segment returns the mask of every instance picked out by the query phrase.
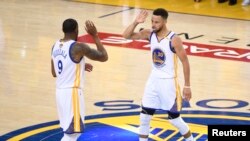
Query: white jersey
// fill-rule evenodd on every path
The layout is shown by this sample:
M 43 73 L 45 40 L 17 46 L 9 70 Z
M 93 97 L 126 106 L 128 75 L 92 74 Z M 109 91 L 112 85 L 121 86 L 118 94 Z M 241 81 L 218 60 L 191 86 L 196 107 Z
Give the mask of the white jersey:
M 54 65 L 55 72 L 57 77 L 56 80 L 56 88 L 60 88 L 58 89 L 65 88 L 83 88 L 84 75 L 85 65 L 84 58 L 82 58 L 80 62 L 74 62 L 70 53 L 72 47 L 76 42 L 73 40 L 72 40 L 65 42 L 61 42 L 59 39 L 55 44 L 52 50 L 52 57 Z
M 152 77 L 161 78 L 173 78 L 177 77 L 177 71 L 178 59 L 174 49 L 171 45 L 171 40 L 175 34 L 174 32 L 170 32 L 167 36 L 159 41 L 158 40 L 156 33 L 152 32 L 150 38 L 150 42 L 152 57 L 152 68 L 151 75 Z

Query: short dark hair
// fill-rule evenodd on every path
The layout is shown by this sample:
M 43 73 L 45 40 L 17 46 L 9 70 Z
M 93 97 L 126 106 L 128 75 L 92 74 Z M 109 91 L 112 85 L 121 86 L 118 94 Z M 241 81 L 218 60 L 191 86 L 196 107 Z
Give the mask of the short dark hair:
M 168 14 L 167 10 L 166 10 L 162 8 L 158 8 L 153 11 L 153 15 L 160 16 L 164 19 L 167 19 L 168 18 Z
M 62 29 L 64 33 L 71 33 L 75 31 L 78 26 L 78 24 L 76 20 L 74 19 L 68 18 L 70 19 L 66 19 L 63 23 L 63 27 L 62 28 L 64 29 Z

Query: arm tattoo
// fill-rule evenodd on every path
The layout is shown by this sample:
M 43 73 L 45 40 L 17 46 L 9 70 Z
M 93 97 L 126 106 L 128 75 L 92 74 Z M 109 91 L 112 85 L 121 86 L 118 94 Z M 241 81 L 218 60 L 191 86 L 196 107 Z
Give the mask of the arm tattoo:
M 84 52 L 83 54 L 84 51 L 82 47 L 77 43 L 72 47 L 72 48 L 70 52 L 70 54 L 73 58 L 74 61 L 79 62 L 83 56 Z
M 88 57 L 88 58 L 93 60 L 100 61 L 105 60 L 105 58 L 104 57 L 108 55 L 104 54 L 107 52 L 104 50 L 98 50 L 90 48 L 87 44 L 80 43 L 82 44 L 76 44 L 73 49 L 72 48 L 71 54 L 74 58 L 75 61 L 80 60 L 80 58 L 82 58 L 84 56 Z
M 90 49 L 90 50 L 86 55 L 87 57 L 94 60 L 98 60 L 99 58 L 103 57 L 103 53 L 94 49 Z

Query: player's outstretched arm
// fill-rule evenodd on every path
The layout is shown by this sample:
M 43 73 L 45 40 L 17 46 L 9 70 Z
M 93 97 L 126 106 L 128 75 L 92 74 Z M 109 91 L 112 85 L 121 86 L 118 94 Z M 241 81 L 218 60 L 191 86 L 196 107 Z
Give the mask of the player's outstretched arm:
M 99 61 L 104 62 L 108 60 L 108 55 L 106 50 L 101 42 L 99 37 L 98 34 L 97 30 L 93 22 L 88 20 L 88 21 L 85 22 L 85 29 L 88 33 L 89 34 L 91 35 L 96 45 L 97 49 L 98 50 L 96 50 L 89 48 L 89 46 L 85 44 L 82 44 L 82 45 L 84 52 L 83 52 L 85 56 L 93 60 L 95 60 Z
M 135 29 L 138 24 L 143 23 L 144 23 L 148 15 L 148 12 L 146 10 L 142 10 L 138 15 L 134 21 L 133 22 L 133 23 L 128 26 L 125 30 L 122 35 L 123 35 L 124 38 L 129 39 L 147 39 L 149 35 L 147 34 L 150 34 L 150 30 L 143 30 L 139 32 L 134 32 Z

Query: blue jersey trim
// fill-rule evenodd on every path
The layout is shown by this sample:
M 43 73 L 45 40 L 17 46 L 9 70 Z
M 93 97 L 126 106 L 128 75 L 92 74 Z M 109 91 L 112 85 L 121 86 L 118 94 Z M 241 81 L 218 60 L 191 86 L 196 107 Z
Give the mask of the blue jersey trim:
M 174 50 L 174 46 L 173 48 L 171 41 L 172 43 L 172 38 L 173 38 L 175 34 L 173 34 L 170 38 L 169 46 L 171 51 L 174 53 L 176 53 L 175 48 Z
M 149 38 L 149 42 L 151 43 L 151 39 L 154 32 L 152 31 Z

